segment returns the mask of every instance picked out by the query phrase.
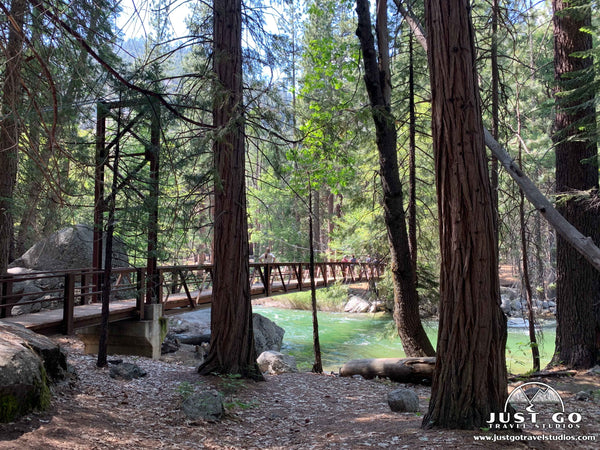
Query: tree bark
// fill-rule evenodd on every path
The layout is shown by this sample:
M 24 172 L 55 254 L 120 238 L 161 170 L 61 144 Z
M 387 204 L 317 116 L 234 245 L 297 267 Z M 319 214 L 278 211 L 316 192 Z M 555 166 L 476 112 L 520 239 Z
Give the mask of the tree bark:
M 397 137 L 394 117 L 391 111 L 390 99 L 391 93 L 387 39 L 387 0 L 377 1 L 377 18 L 376 30 L 378 38 L 379 53 L 376 52 L 374 39 L 371 29 L 371 22 L 368 0 L 357 0 L 358 27 L 356 33 L 360 41 L 365 70 L 365 82 L 371 105 L 372 116 L 375 124 L 377 145 L 379 153 L 381 184 L 382 182 L 384 215 L 390 247 L 391 260 L 390 269 L 392 273 L 394 288 L 394 316 L 405 353 L 409 356 L 433 356 L 435 352 L 425 332 L 420 319 L 418 305 L 418 298 L 411 258 L 405 216 L 402 186 L 399 175 L 397 152 Z
M 487 169 L 482 119 L 475 64 L 474 34 L 470 19 L 468 0 L 427 0 L 426 10 L 432 101 L 432 131 L 435 156 L 441 251 L 439 331 L 436 366 L 429 409 L 423 420 L 423 427 L 474 429 L 485 426 L 491 412 L 503 411 L 507 393 L 507 374 L 505 362 L 506 320 L 500 308 L 499 284 L 490 182 Z
M 598 175 L 596 135 L 596 119 L 594 103 L 594 89 L 589 89 L 585 80 L 593 81 L 592 59 L 572 55 L 576 52 L 584 52 L 592 49 L 592 36 L 581 28 L 591 27 L 591 3 L 587 1 L 573 1 L 553 0 L 554 17 L 556 102 L 555 131 L 553 138 L 556 151 L 556 189 L 558 196 L 557 207 L 566 220 L 591 239 L 600 242 L 600 223 L 598 189 Z M 555 352 L 553 362 L 572 368 L 589 368 L 597 364 L 599 346 L 596 338 L 600 333 L 594 314 L 594 305 L 600 304 L 600 273 L 584 260 L 560 235 L 557 240 L 557 323 Z M 576 11 L 568 9 L 575 6 L 584 6 Z M 586 85 L 585 89 L 577 88 Z
M 262 375 L 257 364 L 253 333 L 249 275 L 248 229 L 246 209 L 245 176 L 245 160 L 242 79 L 242 52 L 241 41 L 242 23 L 241 0 L 222 0 L 213 2 L 214 10 L 213 32 L 214 36 L 214 67 L 217 83 L 213 108 L 213 121 L 217 131 L 213 147 L 216 178 L 215 183 L 213 298 L 211 317 L 211 346 L 206 360 L 197 370 L 202 374 L 220 373 L 225 374 L 239 374 L 244 377 L 262 380 Z
M 19 109 L 22 101 L 21 84 L 21 65 L 22 61 L 24 21 L 27 9 L 27 0 L 12 0 L 8 22 L 8 40 L 5 51 L 5 66 L 0 109 L 0 232 L 0 274 L 5 274 L 9 262 L 14 258 L 12 253 L 14 234 L 13 203 L 13 196 L 17 178 L 18 152 L 20 127 Z
M 499 75 L 498 52 L 498 30 L 499 8 L 499 0 L 493 0 L 491 21 L 492 31 L 491 61 L 492 77 L 492 121 L 491 133 L 495 140 L 499 140 Z M 499 241 L 499 167 L 497 157 L 492 154 L 490 166 L 490 178 L 492 193 L 494 224 L 495 237 L 497 244 Z

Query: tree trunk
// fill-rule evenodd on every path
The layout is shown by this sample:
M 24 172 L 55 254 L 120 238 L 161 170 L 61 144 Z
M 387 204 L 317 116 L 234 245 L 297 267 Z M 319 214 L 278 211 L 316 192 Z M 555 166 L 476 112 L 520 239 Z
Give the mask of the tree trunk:
M 246 210 L 244 130 L 242 97 L 242 52 L 241 39 L 242 23 L 241 0 L 214 1 L 214 53 L 213 60 L 217 82 L 213 110 L 213 121 L 217 131 L 213 146 L 216 177 L 215 185 L 213 297 L 211 319 L 211 346 L 206 360 L 197 370 L 202 374 L 218 373 L 225 374 L 236 374 L 255 379 L 263 379 L 257 364 L 253 333 L 249 275 L 248 231 Z
M 491 63 L 492 75 L 492 121 L 491 134 L 497 141 L 499 137 L 499 75 L 498 52 L 498 30 L 499 8 L 499 0 L 493 0 L 491 21 L 492 29 Z M 491 154 L 490 178 L 492 193 L 495 238 L 497 243 L 499 242 L 499 197 L 498 193 L 499 187 L 499 168 L 497 156 Z
M 315 268 L 314 245 L 313 214 L 312 190 L 310 186 L 310 177 L 309 179 L 309 262 L 310 283 L 311 289 L 311 303 L 313 332 L 313 345 L 315 361 L 311 370 L 315 373 L 323 373 L 322 361 L 319 334 L 318 319 L 318 313 L 316 293 Z
M 416 194 L 416 121 L 414 69 L 414 62 L 413 33 L 411 32 L 409 36 L 409 189 L 408 212 L 408 230 L 411 260 L 416 285 L 418 283 L 417 270 L 418 253 L 417 238 L 417 229 L 416 206 L 417 201 Z
M 395 304 L 394 316 L 405 353 L 409 356 L 433 356 L 435 352 L 425 332 L 420 319 L 418 305 L 418 298 L 411 258 L 405 217 L 402 187 L 399 175 L 397 152 L 397 138 L 395 123 L 390 104 L 391 89 L 387 40 L 387 0 L 377 1 L 377 18 L 376 31 L 378 36 L 379 58 L 375 48 L 374 38 L 371 31 L 371 24 L 368 0 L 357 0 L 358 27 L 356 33 L 360 40 L 365 70 L 365 82 L 371 105 L 376 131 L 376 137 L 380 163 L 380 176 L 382 184 L 384 215 L 390 246 L 391 261 L 390 268 L 393 276 Z
M 9 263 L 14 258 L 12 253 L 14 233 L 13 204 L 13 196 L 17 178 L 18 152 L 20 128 L 19 110 L 22 98 L 21 87 L 21 65 L 22 59 L 24 22 L 27 9 L 27 0 L 13 0 L 11 4 L 8 36 L 8 40 L 5 50 L 5 64 L 3 85 L 0 108 L 0 228 L 0 274 L 4 274 Z
M 311 202 L 312 202 L 313 226 L 313 232 L 312 236 L 314 245 L 313 252 L 315 247 L 320 254 L 323 248 L 322 243 L 321 234 L 321 224 L 320 193 L 318 189 L 313 189 L 315 190 L 311 190 L 312 194 Z
M 530 202 L 555 230 L 559 234 L 580 254 L 600 272 L 600 249 L 590 237 L 584 235 L 559 213 L 522 170 L 520 170 L 508 153 L 484 127 L 485 144 L 521 189 Z M 425 35 L 422 28 L 412 13 L 404 8 L 400 0 L 395 0 L 398 9 L 403 15 L 423 48 L 428 51 Z M 600 318 L 600 306 L 598 313 Z
M 485 426 L 491 412 L 503 411 L 507 393 L 507 375 L 505 362 L 506 320 L 500 308 L 499 284 L 490 182 L 487 169 L 483 128 L 475 65 L 474 39 L 467 0 L 427 0 L 426 10 L 432 101 L 432 131 L 435 156 L 441 250 L 440 303 L 437 357 L 429 409 L 423 420 L 423 427 L 474 429 Z
M 535 318 L 533 306 L 533 295 L 529 273 L 528 250 L 526 234 L 525 207 L 525 201 L 524 194 L 520 191 L 519 215 L 520 221 L 521 246 L 522 260 L 522 267 L 523 275 L 522 279 L 526 294 L 526 298 L 528 318 L 529 343 L 531 347 L 533 368 L 534 371 L 540 371 L 540 356 L 535 329 Z
M 581 29 L 591 26 L 591 5 L 589 1 L 573 1 L 553 0 L 554 17 L 556 102 L 555 132 L 553 136 L 556 151 L 556 189 L 558 196 L 557 207 L 563 216 L 582 233 L 592 239 L 598 244 L 600 240 L 600 217 L 598 213 L 598 177 L 594 91 L 587 86 L 593 79 L 592 59 L 570 56 L 575 52 L 589 51 L 592 47 L 592 35 Z M 555 352 L 553 362 L 563 364 L 571 368 L 589 368 L 595 365 L 598 359 L 597 329 L 594 313 L 594 304 L 600 304 L 600 273 L 584 260 L 560 235 L 557 240 L 557 323 Z M 579 5 L 587 6 L 587 10 L 580 9 L 573 11 L 568 8 Z M 584 89 L 576 88 L 585 85 Z

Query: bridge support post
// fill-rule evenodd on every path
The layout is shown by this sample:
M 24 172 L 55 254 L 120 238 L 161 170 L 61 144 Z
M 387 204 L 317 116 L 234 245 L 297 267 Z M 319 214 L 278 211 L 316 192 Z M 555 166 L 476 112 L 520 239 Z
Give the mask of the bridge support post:
M 167 333 L 167 319 L 162 316 L 162 304 L 144 304 L 144 320 L 137 320 L 113 322 L 109 324 L 108 348 L 107 353 L 113 355 L 137 355 L 158 359 L 161 354 L 161 345 Z M 78 330 L 77 334 L 84 343 L 84 350 L 86 354 L 97 354 L 100 331 L 100 326 L 92 326 Z

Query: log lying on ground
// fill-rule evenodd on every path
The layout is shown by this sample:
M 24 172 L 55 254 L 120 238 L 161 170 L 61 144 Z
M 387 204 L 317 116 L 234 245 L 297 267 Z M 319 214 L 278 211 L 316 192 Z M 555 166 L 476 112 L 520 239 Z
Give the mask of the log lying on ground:
M 509 375 L 508 381 L 512 382 L 526 380 L 524 379 L 538 378 L 561 377 L 573 377 L 578 374 L 576 370 L 561 370 L 553 371 L 547 370 L 543 370 L 523 375 Z
M 436 357 L 413 357 L 411 358 L 389 358 L 367 359 L 352 360 L 343 365 L 340 370 L 340 376 L 348 377 L 355 375 L 359 375 L 366 379 L 371 379 L 377 377 L 384 378 L 388 378 L 392 381 L 410 383 L 429 384 L 433 376 Z
M 196 345 L 200 345 L 203 343 L 210 343 L 211 335 L 209 334 L 196 335 L 178 334 L 173 335 L 180 343 L 185 344 Z

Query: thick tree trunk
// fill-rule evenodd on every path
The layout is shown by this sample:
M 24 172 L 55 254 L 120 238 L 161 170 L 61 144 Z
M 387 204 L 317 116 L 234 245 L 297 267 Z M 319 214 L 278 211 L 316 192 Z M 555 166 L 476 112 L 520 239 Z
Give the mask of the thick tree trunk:
M 5 50 L 5 65 L 0 108 L 0 275 L 5 272 L 10 261 L 13 257 L 12 252 L 14 233 L 13 204 L 13 197 L 17 176 L 18 151 L 20 128 L 19 110 L 22 98 L 20 81 L 23 44 L 23 30 L 27 4 L 27 0 L 13 0 L 11 4 L 8 30 L 8 40 Z
M 485 425 L 491 412 L 503 411 L 507 393 L 507 374 L 505 362 L 506 320 L 499 306 L 499 285 L 490 182 L 487 169 L 481 109 L 476 75 L 473 29 L 470 21 L 468 0 L 427 0 L 426 5 L 430 73 L 432 96 L 432 130 L 435 155 L 442 266 L 440 276 L 440 315 L 436 366 L 429 409 L 423 420 L 423 427 L 474 429 Z
M 218 373 L 227 374 L 236 374 L 255 379 L 263 379 L 257 364 L 253 333 L 249 275 L 248 229 L 246 209 L 244 132 L 242 94 L 242 60 L 241 37 L 242 25 L 241 0 L 214 1 L 214 67 L 217 83 L 213 111 L 214 126 L 218 129 L 213 147 L 216 177 L 215 184 L 213 298 L 211 318 L 211 346 L 206 360 L 197 370 L 202 374 Z
M 555 133 L 553 137 L 556 150 L 556 190 L 558 195 L 557 206 L 562 215 L 581 232 L 599 244 L 600 240 L 600 223 L 598 189 L 598 176 L 594 93 L 580 77 L 586 77 L 584 71 L 588 70 L 587 78 L 590 83 L 593 79 L 592 58 L 572 57 L 573 53 L 592 49 L 592 36 L 581 29 L 591 25 L 591 9 L 584 14 L 582 9 L 569 12 L 568 7 L 587 4 L 590 9 L 590 1 L 573 1 L 553 0 L 554 15 L 556 102 Z M 600 305 L 600 273 L 584 260 L 560 235 L 557 240 L 557 326 L 554 362 L 573 368 L 590 368 L 598 362 L 597 326 L 594 313 L 594 305 Z M 584 85 L 587 89 L 576 89 Z
M 380 177 L 382 182 L 384 215 L 390 246 L 391 261 L 390 268 L 393 276 L 395 304 L 394 316 L 405 353 L 409 356 L 433 356 L 435 352 L 425 332 L 420 319 L 418 305 L 418 298 L 411 258 L 404 209 L 402 186 L 399 175 L 397 152 L 397 137 L 394 118 L 390 106 L 391 85 L 390 80 L 387 41 L 387 2 L 384 0 L 377 2 L 378 18 L 376 28 L 378 36 L 379 58 L 375 49 L 374 38 L 371 31 L 371 24 L 368 0 L 357 0 L 358 28 L 356 32 L 361 44 L 365 70 L 365 84 L 369 95 L 376 132 L 376 137 L 380 163 Z
M 388 378 L 392 381 L 403 383 L 418 383 L 429 384 L 433 376 L 436 357 L 424 357 L 422 358 L 388 358 L 368 359 L 352 360 L 344 364 L 340 369 L 340 376 L 345 377 L 349 377 L 355 375 L 360 375 L 366 379 L 371 379 L 377 377 L 384 378 Z
M 491 21 L 492 29 L 491 63 L 492 73 L 492 122 L 491 133 L 494 139 L 498 140 L 499 134 L 499 75 L 498 52 L 498 30 L 499 8 L 499 0 L 493 0 Z M 492 154 L 490 168 L 490 178 L 492 193 L 494 224 L 495 237 L 497 244 L 499 241 L 499 197 L 498 193 L 499 187 L 499 167 L 497 157 Z
M 600 271 L 600 249 L 589 236 L 584 235 L 558 212 L 544 195 L 518 166 L 514 162 L 507 151 L 497 141 L 490 132 L 484 129 L 485 141 L 486 145 L 521 189 L 529 201 L 556 231 L 561 236 L 598 271 Z M 428 45 L 422 28 L 412 13 L 404 8 L 400 0 L 394 0 L 399 10 L 403 15 L 423 48 L 428 52 Z

